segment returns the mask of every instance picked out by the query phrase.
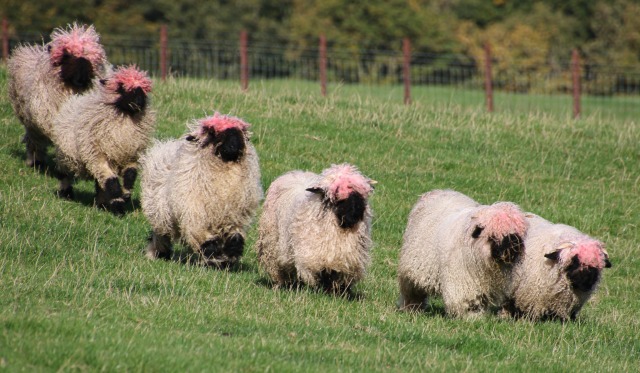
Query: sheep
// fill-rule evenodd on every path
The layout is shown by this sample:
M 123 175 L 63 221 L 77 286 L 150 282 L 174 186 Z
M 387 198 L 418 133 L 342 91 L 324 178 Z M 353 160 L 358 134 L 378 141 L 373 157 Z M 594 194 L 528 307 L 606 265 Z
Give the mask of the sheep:
M 456 317 L 476 318 L 500 307 L 506 297 L 512 269 L 525 249 L 523 244 L 527 229 L 527 222 L 523 213 L 517 205 L 509 202 L 498 202 L 491 205 L 481 205 L 466 195 L 452 190 L 435 190 L 422 195 L 410 213 L 399 258 L 398 275 L 400 294 L 398 305 L 401 310 L 417 310 L 427 306 L 428 297 L 442 295 L 446 314 Z
M 595 239 L 570 226 L 552 223 L 534 214 L 526 214 L 530 227 L 525 242 L 526 252 L 521 261 L 514 269 L 511 292 L 503 310 L 514 316 L 534 320 L 557 319 L 563 321 L 574 320 L 581 309 L 594 292 L 601 278 L 603 268 L 611 267 L 609 256 L 602 242 Z
M 325 169 L 320 175 L 310 172 L 292 171 L 277 178 L 269 187 L 258 226 L 257 254 L 259 263 L 277 287 L 301 282 L 311 287 L 338 294 L 351 294 L 351 287 L 364 277 L 366 269 L 370 262 L 372 212 L 368 200 L 375 182 L 362 175 L 355 166 L 345 163 Z
M 44 45 L 23 45 L 16 48 L 7 62 L 9 79 L 8 83 L 9 97 L 15 113 L 25 128 L 24 142 L 26 146 L 26 164 L 30 167 L 44 167 L 45 155 L 48 147 L 51 143 L 53 120 L 60 106 L 72 95 L 85 93 L 95 85 L 95 78 L 102 77 L 110 71 L 110 65 L 106 59 L 106 54 L 99 41 L 99 37 L 93 26 L 73 24 L 64 29 L 58 28 L 52 32 L 50 42 Z
M 142 171 L 141 183 L 142 191 L 142 210 L 153 228 L 146 256 L 152 259 L 161 258 L 168 259 L 172 257 L 172 241 L 180 240 L 198 255 L 201 264 L 222 268 L 230 268 L 238 262 L 243 253 L 247 230 L 261 201 L 263 193 L 260 178 L 259 160 L 255 149 L 250 142 L 250 125 L 239 118 L 217 113 L 198 120 L 190 126 L 191 131 L 185 138 L 163 142 L 156 142 L 141 159 Z
M 150 106 L 150 93 L 153 85 L 145 72 L 140 70 L 134 65 L 118 67 L 109 78 L 102 79 L 92 91 L 83 95 L 75 95 L 62 105 L 53 122 L 53 137 L 56 147 L 56 161 L 60 183 L 58 195 L 64 198 L 73 198 L 73 176 L 95 179 L 96 197 L 97 205 L 105 207 L 115 213 L 122 214 L 126 202 L 130 197 L 137 175 L 138 159 L 148 146 L 155 126 L 156 114 Z M 122 184 L 118 177 L 122 177 Z

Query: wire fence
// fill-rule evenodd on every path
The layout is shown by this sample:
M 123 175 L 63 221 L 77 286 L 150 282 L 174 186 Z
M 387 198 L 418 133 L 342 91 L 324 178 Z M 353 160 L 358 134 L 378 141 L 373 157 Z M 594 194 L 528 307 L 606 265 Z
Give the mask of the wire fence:
M 404 55 L 401 40 L 397 50 L 348 50 L 320 44 L 316 39 L 304 43 L 282 42 L 256 37 L 248 39 L 246 51 L 241 48 L 240 35 L 230 35 L 222 40 L 203 41 L 167 39 L 138 39 L 115 35 L 102 35 L 101 39 L 110 62 L 115 65 L 134 63 L 157 78 L 164 78 L 163 73 L 170 76 L 225 80 L 292 80 L 314 81 L 323 84 L 358 85 L 375 92 L 403 92 L 397 88 L 405 86 L 405 102 L 416 101 L 431 103 L 483 107 L 487 108 L 487 79 L 491 81 L 493 103 L 497 111 L 532 111 L 571 115 L 575 102 L 572 98 L 576 88 L 572 78 L 571 51 L 567 51 L 566 60 L 535 70 L 520 66 L 516 60 L 505 66 L 493 56 L 488 58 L 495 68 L 486 75 L 486 61 L 477 61 L 466 55 L 415 53 Z M 640 71 L 613 66 L 598 66 L 582 59 L 579 64 L 579 83 L 581 116 L 597 115 L 632 120 L 640 119 Z M 23 33 L 9 36 L 7 42 L 9 51 L 20 44 L 47 43 L 47 36 Z M 242 72 L 243 52 L 246 63 L 246 78 Z M 410 86 L 411 99 L 407 101 L 407 81 Z M 402 93 L 398 93 L 398 100 L 402 101 Z

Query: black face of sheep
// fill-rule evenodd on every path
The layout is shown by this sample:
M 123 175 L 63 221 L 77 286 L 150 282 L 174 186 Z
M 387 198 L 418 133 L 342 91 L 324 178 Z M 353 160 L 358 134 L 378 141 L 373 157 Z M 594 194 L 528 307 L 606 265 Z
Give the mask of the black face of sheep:
M 132 115 L 142 112 L 145 108 L 147 103 L 147 96 L 142 88 L 138 87 L 129 91 L 125 90 L 121 83 L 117 91 L 120 97 L 116 100 L 115 105 L 123 112 L 128 113 Z
M 213 143 L 213 149 L 214 155 L 220 158 L 225 162 L 236 162 L 243 156 L 245 148 L 244 136 L 241 130 L 237 128 L 230 128 L 218 133 L 210 131 L 201 146 L 205 147 Z
M 363 219 L 366 206 L 365 200 L 359 193 L 351 192 L 347 199 L 337 201 L 333 209 L 338 221 L 339 226 L 346 229 L 351 228 Z
M 591 291 L 599 280 L 601 271 L 598 268 L 590 266 L 581 266 L 578 256 L 574 256 L 565 270 L 567 274 L 567 277 L 574 289 L 579 291 L 586 292 Z
M 363 220 L 366 207 L 366 201 L 358 192 L 351 192 L 346 199 L 339 200 L 332 204 L 329 198 L 327 198 L 323 189 L 314 187 L 312 188 L 306 188 L 307 191 L 320 195 L 323 200 L 325 208 L 330 209 L 333 211 L 340 227 L 346 229 L 352 228 L 358 223 Z
M 81 57 L 77 58 L 65 52 L 60 63 L 60 78 L 68 85 L 77 89 L 85 89 L 90 85 L 94 75 L 94 70 L 92 64 L 86 59 Z
M 491 249 L 491 255 L 493 259 L 501 263 L 511 265 L 515 263 L 519 260 L 524 249 L 524 241 L 518 234 L 510 234 L 499 239 L 492 237 L 489 238 Z M 477 239 L 485 228 L 478 226 L 477 225 L 472 234 L 472 238 Z

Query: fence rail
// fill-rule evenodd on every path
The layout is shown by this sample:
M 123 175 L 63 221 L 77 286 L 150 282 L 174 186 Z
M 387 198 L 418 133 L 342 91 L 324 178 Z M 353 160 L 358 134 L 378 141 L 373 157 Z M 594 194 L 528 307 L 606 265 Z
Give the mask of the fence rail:
M 327 95 L 327 84 L 333 83 L 366 85 L 375 87 L 404 86 L 404 102 L 408 104 L 416 100 L 411 91 L 442 87 L 449 88 L 450 103 L 463 102 L 460 98 L 466 95 L 473 97 L 471 104 L 483 106 L 489 111 L 506 109 L 547 111 L 552 104 L 565 105 L 562 110 L 577 117 L 583 112 L 619 116 L 634 120 L 640 117 L 640 71 L 611 66 L 598 66 L 578 57 L 577 51 L 567 51 L 567 60 L 541 71 L 529 71 L 518 66 L 516 61 L 508 68 L 495 69 L 499 62 L 491 53 L 490 46 L 486 45 L 484 61 L 475 61 L 468 56 L 420 53 L 412 52 L 409 39 L 400 40 L 398 50 L 348 50 L 336 48 L 322 35 L 303 46 L 291 43 L 279 43 L 249 36 L 245 33 L 220 40 L 202 41 L 168 39 L 166 27 L 162 27 L 158 39 L 137 39 L 115 35 L 101 35 L 110 62 L 115 65 L 135 63 L 155 77 L 164 79 L 168 76 L 191 77 L 239 81 L 243 89 L 249 89 L 249 81 L 253 79 L 293 79 L 319 82 L 321 94 Z M 7 22 L 3 20 L 2 28 L 3 59 L 19 44 L 40 44 L 48 41 L 46 36 L 24 33 L 8 35 Z

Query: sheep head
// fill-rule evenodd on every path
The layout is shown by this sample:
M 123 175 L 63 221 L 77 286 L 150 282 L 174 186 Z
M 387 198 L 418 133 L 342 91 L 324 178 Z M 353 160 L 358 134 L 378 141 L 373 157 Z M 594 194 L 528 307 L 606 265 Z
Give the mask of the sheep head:
M 553 251 L 544 255 L 546 258 L 559 265 L 561 269 L 566 275 L 573 289 L 582 292 L 588 292 L 594 289 L 600 278 L 602 269 L 611 267 L 611 263 L 603 244 L 599 241 L 586 236 L 582 237 L 577 237 L 563 238 Z
M 320 195 L 326 206 L 331 208 L 336 216 L 339 227 L 347 229 L 353 227 L 363 219 L 367 204 L 367 200 L 372 191 L 376 182 L 365 177 L 358 171 L 356 167 L 348 164 L 343 164 L 339 165 L 335 165 L 323 171 L 318 180 L 314 185 L 305 190 Z
M 473 216 L 471 220 L 470 232 L 469 233 L 472 239 L 479 243 L 491 258 L 501 264 L 512 265 L 519 259 L 524 250 L 524 240 L 528 226 L 524 213 L 515 204 L 507 202 L 499 202 L 492 205 L 481 207 L 480 211 Z
M 213 154 L 225 162 L 238 162 L 244 154 L 246 147 L 246 143 L 249 139 L 250 134 L 248 131 L 251 125 L 236 117 L 216 113 L 212 116 L 198 120 L 198 128 L 187 137 L 187 140 L 198 142 L 201 148 L 212 147 Z
M 68 85 L 75 88 L 82 89 L 89 87 L 98 69 L 97 66 L 106 62 L 106 54 L 102 46 L 99 42 L 99 36 L 96 32 L 93 26 L 89 26 L 73 24 L 66 29 L 58 28 L 51 35 L 51 41 L 48 45 L 49 57 L 52 65 L 60 68 L 60 78 Z
M 152 83 L 145 72 L 140 70 L 134 65 L 119 67 L 110 78 L 101 81 L 108 94 L 114 97 L 112 102 L 121 112 L 133 115 L 144 111 L 147 105 L 148 95 L 151 91 Z

